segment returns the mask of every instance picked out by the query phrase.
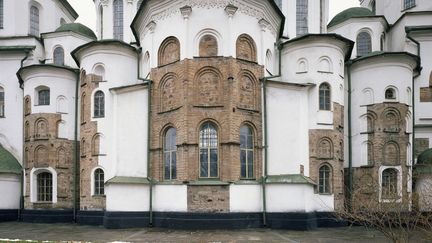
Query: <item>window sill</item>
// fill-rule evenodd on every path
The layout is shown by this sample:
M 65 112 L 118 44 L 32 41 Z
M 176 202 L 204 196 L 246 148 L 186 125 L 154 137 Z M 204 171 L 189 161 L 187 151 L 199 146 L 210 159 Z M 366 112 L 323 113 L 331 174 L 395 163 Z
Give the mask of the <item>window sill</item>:
M 106 198 L 106 195 L 105 194 L 99 195 L 94 195 L 96 194 L 92 195 L 92 197 L 97 198 Z
M 37 104 L 33 105 L 36 107 L 45 106 L 49 106 L 51 104 L 45 104 L 39 105 L 40 104 L 35 105 Z
M 46 204 L 44 205 L 53 204 L 53 202 L 51 201 L 36 201 L 38 202 L 33 202 L 33 204 L 42 205 L 43 205 Z
M 105 116 L 94 116 L 91 118 L 96 119 L 105 118 Z
M 320 193 L 318 192 L 319 195 L 326 196 L 330 196 L 334 194 L 330 193 Z

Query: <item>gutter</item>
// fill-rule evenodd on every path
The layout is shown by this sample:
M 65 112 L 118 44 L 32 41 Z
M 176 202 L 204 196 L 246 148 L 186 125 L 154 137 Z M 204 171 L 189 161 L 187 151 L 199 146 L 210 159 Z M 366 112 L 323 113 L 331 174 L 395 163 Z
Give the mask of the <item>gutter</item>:
M 73 221 L 76 223 L 79 200 L 77 200 L 78 198 L 78 180 L 79 162 L 78 157 L 79 159 L 79 154 L 78 133 L 78 111 L 79 101 L 78 103 L 79 95 L 79 85 L 80 73 L 78 73 L 78 79 L 76 83 L 75 94 L 75 118 L 74 137 L 74 152 L 73 157 L 74 161 L 73 172 L 74 173 L 73 180 Z
M 281 40 L 280 40 L 274 45 L 276 45 L 279 52 L 278 59 L 279 59 L 278 68 L 278 74 L 265 77 L 262 78 L 263 90 L 263 112 L 264 134 L 264 174 L 261 181 L 262 187 L 263 213 L 262 211 L 263 221 L 263 225 L 266 226 L 267 224 L 266 200 L 266 188 L 265 186 L 268 174 L 268 154 L 267 147 L 268 149 L 268 144 L 267 109 L 267 96 L 266 92 L 267 80 L 275 78 L 281 77 L 281 73 L 282 45 Z
M 151 139 L 150 135 L 151 131 L 151 95 L 152 85 L 153 81 L 150 79 L 148 79 L 149 73 L 145 78 L 141 78 L 140 75 L 140 60 L 141 60 L 138 56 L 137 69 L 137 79 L 142 81 L 146 83 L 148 86 L 148 100 L 147 121 L 147 177 L 149 181 L 149 227 L 153 227 L 153 181 L 151 173 L 152 167 L 151 168 L 150 155 L 150 143 Z M 142 48 L 139 48 L 139 54 L 142 54 Z
M 347 206 L 350 213 L 352 209 L 352 200 L 353 182 L 353 178 L 352 157 L 352 119 L 351 115 L 352 103 L 352 97 L 351 76 L 351 71 L 352 61 L 348 61 L 347 63 L 348 85 L 348 106 L 347 110 L 348 116 L 348 166 L 348 196 L 347 194 L 348 199 Z

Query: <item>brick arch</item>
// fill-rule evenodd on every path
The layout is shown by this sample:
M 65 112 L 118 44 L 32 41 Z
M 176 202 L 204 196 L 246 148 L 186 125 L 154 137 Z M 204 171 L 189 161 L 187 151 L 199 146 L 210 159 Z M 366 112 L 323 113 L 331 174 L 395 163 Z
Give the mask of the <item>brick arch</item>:
M 200 38 L 199 45 L 199 56 L 203 57 L 210 56 L 217 56 L 218 54 L 218 42 L 216 37 L 210 34 L 206 34 Z
M 400 112 L 397 109 L 393 108 L 388 108 L 382 112 L 382 119 L 384 127 L 384 131 L 393 132 L 397 132 L 400 130 L 399 129 L 401 118 Z
M 258 83 L 256 78 L 255 75 L 248 71 L 244 70 L 242 70 L 242 71 L 239 75 L 240 79 L 238 83 L 239 85 L 239 106 L 242 108 L 255 110 L 257 107 L 257 83 Z
M 333 152 L 334 148 L 333 143 L 331 139 L 327 137 L 324 137 L 320 139 L 317 144 L 317 157 L 320 158 L 325 159 L 329 159 L 333 158 Z
M 179 91 L 180 90 L 178 82 L 178 76 L 174 73 L 167 73 L 167 74 L 163 76 L 159 85 L 160 103 L 160 110 L 161 112 L 165 111 L 169 111 L 177 108 L 180 100 L 180 96 Z
M 49 156 L 47 147 L 43 145 L 39 145 L 41 146 L 36 147 L 34 153 L 34 159 L 35 167 L 40 167 L 43 165 L 48 164 Z
M 49 136 L 49 126 L 48 121 L 44 118 L 40 118 L 35 121 L 34 129 L 35 127 L 35 139 L 47 139 Z
M 56 154 L 57 162 L 57 166 L 60 167 L 66 167 L 68 164 L 68 159 L 65 148 L 63 147 L 59 147 L 57 150 Z
M 195 76 L 195 83 L 196 101 L 198 105 L 209 106 L 220 105 L 221 101 L 222 89 L 221 85 L 222 81 L 222 76 L 220 72 L 217 68 L 211 67 L 204 67 L 197 72 Z
M 390 141 L 385 144 L 383 150 L 383 164 L 388 165 L 399 165 L 400 163 L 400 149 L 398 143 L 394 141 Z
M 159 48 L 158 55 L 158 66 L 160 66 L 172 63 L 180 60 L 180 44 L 179 40 L 175 37 L 174 36 L 170 36 L 165 39 L 161 44 Z
M 86 83 L 86 71 L 83 69 L 81 69 L 80 76 L 80 81 L 81 85 L 87 84 Z
M 246 34 L 241 34 L 238 38 L 236 42 L 236 58 L 254 62 L 258 61 L 257 60 L 257 56 L 256 45 L 254 41 L 250 36 Z

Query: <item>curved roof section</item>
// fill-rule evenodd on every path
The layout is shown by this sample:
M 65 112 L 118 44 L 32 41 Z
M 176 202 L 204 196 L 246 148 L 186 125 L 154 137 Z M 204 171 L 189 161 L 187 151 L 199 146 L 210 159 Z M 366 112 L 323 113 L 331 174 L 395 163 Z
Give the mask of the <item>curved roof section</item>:
M 372 11 L 367 8 L 361 7 L 354 7 L 345 10 L 336 15 L 330 22 L 327 27 L 331 27 L 341 23 L 351 18 L 356 17 L 364 17 L 375 16 L 375 15 Z
M 17 159 L 8 151 L 0 145 L 0 173 L 13 174 L 21 174 L 22 168 Z
M 417 162 L 418 165 L 432 165 L 432 148 L 430 148 L 421 153 L 418 157 Z
M 97 38 L 95 34 L 91 29 L 84 25 L 79 23 L 69 23 L 63 25 L 58 28 L 57 28 L 55 32 L 62 32 L 71 31 L 80 34 L 89 38 L 92 39 L 96 40 Z

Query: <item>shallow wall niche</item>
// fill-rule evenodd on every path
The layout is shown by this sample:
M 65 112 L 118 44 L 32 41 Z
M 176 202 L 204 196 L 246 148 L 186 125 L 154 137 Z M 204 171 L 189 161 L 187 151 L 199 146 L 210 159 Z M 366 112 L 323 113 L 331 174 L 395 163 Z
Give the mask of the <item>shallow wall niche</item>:
M 179 89 L 177 86 L 178 81 L 178 77 L 173 73 L 168 73 L 163 77 L 159 87 L 160 97 L 160 111 L 162 112 L 172 110 L 178 107 L 179 97 Z
M 220 98 L 221 86 L 221 76 L 218 70 L 214 68 L 210 67 L 206 67 L 198 71 L 196 78 L 196 87 L 197 95 L 196 96 L 198 105 L 208 106 L 219 105 L 221 102 Z
M 246 73 L 241 74 L 241 78 L 239 84 L 240 106 L 241 108 L 250 109 L 256 109 L 256 80 L 253 74 L 244 72 Z
M 175 37 L 172 36 L 167 38 L 161 43 L 158 53 L 158 66 L 160 66 L 172 63 L 180 60 L 180 45 L 179 40 Z
M 258 61 L 257 60 L 257 56 L 256 45 L 252 38 L 248 35 L 247 34 L 243 34 L 238 37 L 236 44 L 236 58 L 254 62 Z
M 202 37 L 201 38 L 199 42 L 199 55 L 200 57 L 217 56 L 218 54 L 218 43 L 216 37 L 212 36 L 214 35 L 207 34 Z

